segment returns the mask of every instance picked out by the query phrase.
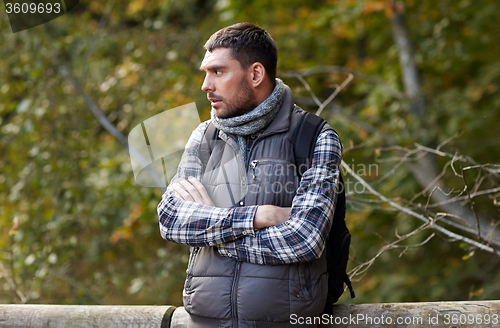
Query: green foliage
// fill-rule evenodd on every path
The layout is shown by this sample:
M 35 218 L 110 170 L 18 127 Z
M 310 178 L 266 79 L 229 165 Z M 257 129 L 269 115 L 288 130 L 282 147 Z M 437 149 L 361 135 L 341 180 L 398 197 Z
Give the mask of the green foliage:
M 377 171 L 364 174 L 383 194 L 409 199 L 422 190 L 406 165 L 391 171 L 395 163 L 385 161 L 400 153 L 376 149 L 394 144 L 412 148 L 415 142 L 433 147 L 458 132 L 462 136 L 448 144 L 446 151 L 468 155 L 480 163 L 498 163 L 499 155 L 497 126 L 500 102 L 500 45 L 495 34 L 500 4 L 496 1 L 406 1 L 404 14 L 415 52 L 427 109 L 422 119 L 413 116 L 403 95 L 402 74 L 385 1 L 365 0 L 305 1 L 146 1 L 140 0 L 100 2 L 89 0 L 55 21 L 12 35 L 5 16 L 0 21 L 0 261 L 4 265 L 0 275 L 0 302 L 21 302 L 16 287 L 30 302 L 76 304 L 180 304 L 188 248 L 163 241 L 159 235 L 156 208 L 162 191 L 136 185 L 126 150 L 98 123 L 78 89 L 63 73 L 63 66 L 118 130 L 125 135 L 141 121 L 168 109 L 196 101 L 203 119 L 208 118 L 209 105 L 200 89 L 203 77 L 198 68 L 204 54 L 203 43 L 216 29 L 240 21 L 252 21 L 269 30 L 279 48 L 278 74 L 319 66 L 340 65 L 357 73 L 355 79 L 322 113 L 341 136 L 345 148 L 344 159 L 347 164 L 377 164 Z M 490 299 L 499 297 L 498 257 L 477 251 L 471 256 L 471 247 L 460 248 L 439 235 L 426 244 L 402 253 L 394 249 L 382 255 L 355 286 L 358 302 L 462 300 L 472 297 Z M 406 215 L 383 211 L 385 205 L 350 202 L 348 224 L 353 233 L 353 265 L 368 260 L 397 233 L 407 233 L 421 224 Z M 313 90 L 322 101 L 346 78 L 345 72 L 325 73 L 305 77 Z M 296 78 L 281 76 L 293 89 L 297 104 L 311 111 L 317 109 L 306 89 Z M 498 221 L 498 209 L 488 200 L 477 199 L 481 214 Z M 464 183 L 448 170 L 443 181 L 451 188 L 462 188 Z M 406 242 L 417 245 L 430 235 L 425 231 Z M 415 200 L 425 204 L 425 196 Z M 466 178 L 472 181 L 476 172 Z

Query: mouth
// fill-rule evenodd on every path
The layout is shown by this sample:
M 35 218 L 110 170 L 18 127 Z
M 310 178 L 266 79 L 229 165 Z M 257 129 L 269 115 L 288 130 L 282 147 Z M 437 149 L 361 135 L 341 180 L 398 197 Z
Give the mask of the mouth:
M 207 99 L 210 101 L 212 107 L 216 108 L 216 107 L 222 103 L 222 100 L 221 99 L 213 98 L 212 99 L 211 97 Z

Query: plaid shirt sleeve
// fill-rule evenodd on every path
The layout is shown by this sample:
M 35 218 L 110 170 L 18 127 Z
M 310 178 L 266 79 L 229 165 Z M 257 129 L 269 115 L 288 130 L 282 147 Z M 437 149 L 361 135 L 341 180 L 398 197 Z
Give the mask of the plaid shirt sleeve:
M 177 243 L 192 246 L 211 246 L 231 242 L 249 235 L 254 235 L 253 220 L 257 206 L 253 206 L 233 208 L 217 208 L 179 199 L 171 187 L 178 178 L 188 179 L 189 175 L 201 180 L 201 162 L 198 156 L 198 149 L 209 122 L 203 122 L 193 132 L 185 147 L 177 172 L 163 195 L 157 209 L 159 217 L 160 233 L 163 238 Z
M 319 136 L 315 147 L 311 168 L 304 173 L 292 205 L 290 219 L 279 225 L 258 230 L 253 229 L 253 220 L 257 206 L 249 206 L 230 208 L 216 208 L 178 199 L 170 186 L 164 194 L 158 208 L 161 235 L 165 239 L 192 246 L 216 246 L 221 255 L 235 258 L 240 261 L 270 265 L 298 262 L 310 261 L 320 257 L 325 247 L 325 243 L 332 223 L 336 203 L 342 150 L 338 135 L 332 130 L 325 127 Z M 181 177 L 186 178 L 192 175 L 200 180 L 201 170 L 201 162 L 198 157 L 197 150 L 207 125 L 205 121 L 196 129 L 188 142 L 176 175 L 172 182 Z
M 319 136 L 315 147 L 311 168 L 304 173 L 292 205 L 290 219 L 282 224 L 258 230 L 255 235 L 239 239 L 233 242 L 221 245 L 217 248 L 222 255 L 233 256 L 242 261 L 254 263 L 271 265 L 298 262 L 310 261 L 320 257 L 325 247 L 327 238 L 331 227 L 337 199 L 337 190 L 339 190 L 339 176 L 342 153 L 341 143 L 337 134 L 332 129 L 324 128 Z

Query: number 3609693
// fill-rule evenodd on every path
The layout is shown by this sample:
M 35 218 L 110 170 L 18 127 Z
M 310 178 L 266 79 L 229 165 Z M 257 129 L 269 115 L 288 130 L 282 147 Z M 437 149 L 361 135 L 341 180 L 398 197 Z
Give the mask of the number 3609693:
M 491 314 L 493 315 L 485 314 L 467 314 L 469 315 L 463 314 L 446 314 L 444 317 L 444 323 L 447 324 L 491 324 L 498 325 L 500 322 L 500 318 L 498 314 Z
M 61 12 L 61 4 L 59 3 L 14 3 L 6 3 L 7 14 L 16 13 L 14 14 L 23 13 L 40 13 L 38 14 L 46 13 L 50 14 L 51 13 L 56 13 L 56 14 Z

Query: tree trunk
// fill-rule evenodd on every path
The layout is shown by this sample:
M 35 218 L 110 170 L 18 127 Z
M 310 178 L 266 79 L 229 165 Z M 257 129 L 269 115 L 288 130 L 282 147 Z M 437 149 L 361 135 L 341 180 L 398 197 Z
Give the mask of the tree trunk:
M 404 9 L 402 4 L 396 1 L 391 2 L 392 16 L 390 19 L 394 40 L 398 50 L 403 78 L 405 93 L 410 103 L 412 113 L 420 123 L 423 129 L 426 125 L 425 115 L 426 107 L 424 98 L 422 94 L 414 53 L 404 20 L 402 13 Z M 465 206 L 461 206 L 454 203 L 450 203 L 441 206 L 444 211 L 459 217 L 463 219 L 469 227 L 478 230 L 477 222 L 479 221 L 479 229 L 481 238 L 500 247 L 500 234 L 496 233 L 495 228 L 483 218 L 477 219 L 475 214 Z M 438 172 L 435 158 L 432 154 L 428 154 L 415 162 L 411 162 L 409 165 L 415 177 L 423 189 L 429 186 L 431 191 L 434 187 L 443 187 L 437 183 L 433 183 L 434 179 L 438 176 Z M 450 197 L 439 191 L 432 193 L 432 200 L 437 203 L 449 201 Z

